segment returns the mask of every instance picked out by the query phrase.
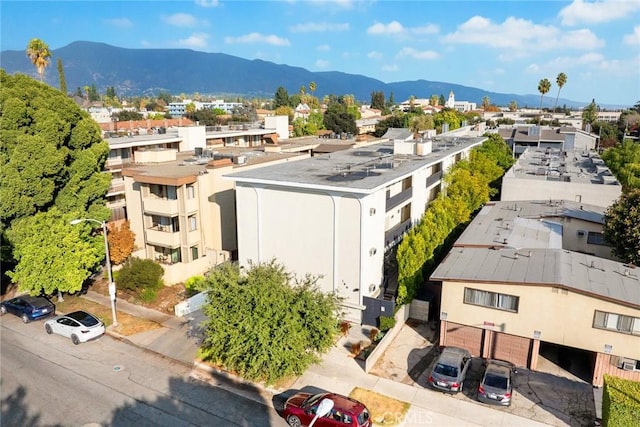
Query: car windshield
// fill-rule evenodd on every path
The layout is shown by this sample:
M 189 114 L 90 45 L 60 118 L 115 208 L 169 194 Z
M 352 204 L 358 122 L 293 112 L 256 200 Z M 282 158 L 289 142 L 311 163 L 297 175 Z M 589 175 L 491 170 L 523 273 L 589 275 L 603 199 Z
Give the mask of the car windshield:
M 450 377 L 457 377 L 458 373 L 458 369 L 455 367 L 446 365 L 439 363 L 435 366 L 434 372 L 438 374 Z
M 485 378 L 484 384 L 487 386 L 502 389 L 507 389 L 508 381 L 507 377 L 492 375 L 487 375 Z
M 79 312 L 70 313 L 68 316 L 73 319 L 78 321 L 79 322 L 83 325 L 88 327 L 97 325 L 99 322 L 96 318 L 86 312 L 78 311 Z

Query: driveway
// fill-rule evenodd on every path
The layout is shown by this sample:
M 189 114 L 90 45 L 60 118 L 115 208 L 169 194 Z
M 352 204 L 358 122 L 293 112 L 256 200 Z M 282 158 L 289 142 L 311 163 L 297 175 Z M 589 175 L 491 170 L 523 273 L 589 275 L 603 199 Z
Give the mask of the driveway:
M 514 394 L 510 407 L 490 407 L 497 411 L 504 411 L 553 426 L 596 426 L 596 413 L 592 385 L 564 371 L 547 359 L 540 358 L 539 371 L 532 371 L 520 368 L 514 378 Z M 371 371 L 374 375 L 422 388 L 430 388 L 427 382 L 429 374 L 438 354 L 437 339 L 437 328 L 435 323 L 428 324 L 414 321 L 410 319 L 404 326 L 392 344 Z M 452 399 L 463 399 L 484 406 L 488 406 L 476 401 L 476 395 L 482 372 L 482 359 L 474 358 L 462 392 L 451 396 Z M 433 390 L 433 394 L 441 392 Z

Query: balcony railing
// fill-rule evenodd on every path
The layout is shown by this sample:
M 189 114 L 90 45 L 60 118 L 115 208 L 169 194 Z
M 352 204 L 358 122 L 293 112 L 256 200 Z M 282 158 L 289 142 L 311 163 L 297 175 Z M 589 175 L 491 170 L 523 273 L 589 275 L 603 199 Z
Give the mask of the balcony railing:
M 442 171 L 439 171 L 428 177 L 426 181 L 426 187 L 429 187 L 434 184 L 438 182 L 442 179 Z
M 176 216 L 178 213 L 178 199 L 172 199 L 153 197 L 143 197 L 143 208 L 145 213 L 153 213 L 160 214 L 167 217 Z
M 387 212 L 397 206 L 408 200 L 412 198 L 412 188 L 403 191 L 393 196 L 386 200 L 386 210 Z
M 181 244 L 180 237 L 180 232 L 172 232 L 170 227 L 166 226 L 164 229 L 160 229 L 156 226 L 146 230 L 146 243 L 149 244 L 165 247 L 177 247 Z

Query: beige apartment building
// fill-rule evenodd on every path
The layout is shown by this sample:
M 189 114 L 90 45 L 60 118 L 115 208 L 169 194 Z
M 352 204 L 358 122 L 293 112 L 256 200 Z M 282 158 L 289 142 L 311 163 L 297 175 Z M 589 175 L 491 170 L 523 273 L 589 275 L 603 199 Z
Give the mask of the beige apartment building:
M 640 269 L 614 260 L 598 236 L 603 208 L 569 201 L 543 201 L 493 202 L 485 206 L 457 241 L 451 251 L 431 276 L 431 280 L 441 283 L 440 318 L 440 345 L 466 347 L 474 356 L 507 360 L 536 371 L 539 355 L 546 350 L 561 353 L 578 351 L 589 370 L 592 384 L 602 387 L 603 375 L 608 374 L 640 381 Z

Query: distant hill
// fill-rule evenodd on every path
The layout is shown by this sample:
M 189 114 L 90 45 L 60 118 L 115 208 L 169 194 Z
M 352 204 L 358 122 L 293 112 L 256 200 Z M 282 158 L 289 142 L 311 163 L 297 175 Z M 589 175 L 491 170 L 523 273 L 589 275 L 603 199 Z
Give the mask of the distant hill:
M 387 83 L 365 76 L 336 72 L 311 72 L 303 68 L 277 64 L 261 60 L 249 60 L 220 53 L 208 53 L 185 49 L 131 49 L 116 47 L 102 43 L 78 41 L 52 51 L 52 61 L 45 73 L 46 83 L 59 88 L 57 60 L 62 60 L 68 90 L 72 92 L 81 87 L 95 85 L 99 92 L 104 93 L 107 87 L 114 87 L 117 94 L 128 96 L 157 94 L 160 90 L 175 94 L 183 93 L 190 94 L 197 92 L 210 95 L 272 98 L 279 86 L 285 87 L 290 94 L 297 93 L 302 85 L 307 87 L 313 80 L 317 86 L 314 96 L 353 94 L 358 101 L 369 102 L 373 91 L 382 91 L 387 99 L 392 92 L 395 102 L 402 102 L 410 97 L 427 98 L 434 94 L 448 96 L 450 90 L 454 92 L 456 100 L 475 102 L 480 105 L 484 96 L 488 96 L 492 104 L 506 106 L 513 100 L 520 106 L 538 107 L 540 100 L 539 94 L 523 95 L 498 93 L 451 83 L 422 80 Z M 37 72 L 24 51 L 0 51 L 0 66 L 8 73 L 23 73 L 38 78 Z M 578 107 L 588 104 L 560 98 L 557 104 Z M 551 107 L 556 98 L 546 97 L 544 106 Z

